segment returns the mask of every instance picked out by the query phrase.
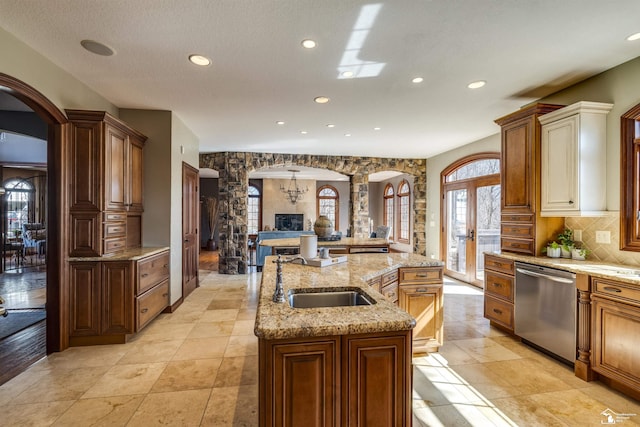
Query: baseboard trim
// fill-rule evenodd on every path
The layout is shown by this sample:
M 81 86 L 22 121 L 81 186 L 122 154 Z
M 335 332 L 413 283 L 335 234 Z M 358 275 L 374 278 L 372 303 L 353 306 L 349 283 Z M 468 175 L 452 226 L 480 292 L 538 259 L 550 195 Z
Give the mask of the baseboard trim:
M 177 309 L 183 302 L 184 301 L 182 297 L 180 297 L 174 304 L 170 305 L 169 305 L 161 312 L 164 313 L 172 313 L 176 311 Z

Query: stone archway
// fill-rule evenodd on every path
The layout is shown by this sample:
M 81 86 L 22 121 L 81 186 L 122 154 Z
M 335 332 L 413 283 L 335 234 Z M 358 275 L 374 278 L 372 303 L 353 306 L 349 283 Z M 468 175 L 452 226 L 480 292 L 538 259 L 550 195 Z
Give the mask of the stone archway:
M 328 169 L 350 177 L 350 224 L 355 236 L 365 237 L 368 224 L 369 208 L 369 193 L 368 176 L 372 173 L 390 170 L 414 175 L 414 195 L 413 199 L 414 225 L 413 245 L 415 253 L 426 255 L 426 159 L 397 159 L 345 156 L 323 156 L 291 154 L 236 152 L 200 153 L 200 166 L 218 171 L 219 175 L 219 200 L 220 242 L 219 272 L 223 274 L 243 274 L 247 272 L 247 197 L 248 177 L 251 172 L 262 168 L 299 166 Z
M 0 73 L 0 90 L 13 96 L 29 106 L 48 126 L 47 161 L 47 185 L 48 199 L 47 216 L 48 220 L 47 229 L 47 289 L 46 293 L 47 307 L 47 354 L 68 348 L 68 310 L 62 307 L 68 307 L 67 269 L 62 256 L 68 252 L 66 239 L 60 237 L 68 234 L 67 230 L 64 211 L 66 204 L 66 194 L 67 182 L 63 170 L 65 159 L 65 141 L 67 137 L 67 118 L 55 105 L 36 89 L 21 81 L 8 75 Z

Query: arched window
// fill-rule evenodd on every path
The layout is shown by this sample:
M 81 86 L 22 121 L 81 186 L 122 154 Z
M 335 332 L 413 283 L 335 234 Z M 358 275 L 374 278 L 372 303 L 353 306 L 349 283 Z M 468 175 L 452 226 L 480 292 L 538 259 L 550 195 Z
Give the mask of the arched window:
M 335 230 L 339 230 L 339 195 L 337 189 L 329 185 L 323 185 L 317 191 L 317 216 L 323 215 L 328 217 L 332 222 Z
M 393 185 L 389 183 L 385 186 L 383 198 L 383 203 L 384 225 L 390 228 L 390 232 L 389 239 L 393 240 L 394 232 L 394 215 L 395 203 L 394 205 L 395 197 L 394 199 L 395 193 Z
M 403 243 L 409 243 L 410 223 L 410 188 L 407 181 L 403 180 L 398 187 L 399 209 L 399 217 L 398 221 L 399 225 L 399 241 Z
M 259 230 L 261 230 L 261 216 L 261 194 L 259 189 L 253 185 L 249 185 L 248 188 L 247 220 L 247 231 L 248 235 L 257 234 Z
M 34 187 L 30 182 L 20 179 L 10 179 L 4 183 L 6 207 L 6 228 L 8 236 L 17 236 L 21 232 L 23 223 L 28 223 L 33 215 L 33 199 Z

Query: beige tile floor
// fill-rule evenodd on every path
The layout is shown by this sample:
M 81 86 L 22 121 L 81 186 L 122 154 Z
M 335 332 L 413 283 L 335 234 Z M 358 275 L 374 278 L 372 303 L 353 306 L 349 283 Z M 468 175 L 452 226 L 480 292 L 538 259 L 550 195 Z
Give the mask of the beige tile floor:
M 194 426 L 255 426 L 257 422 L 257 341 L 252 332 L 260 274 L 227 276 L 201 270 L 201 285 L 174 314 L 163 314 L 126 345 L 74 348 L 49 356 L 0 388 L 0 424 L 4 426 L 151 426 L 155 425 Z M 622 414 L 612 420 L 626 426 L 640 425 L 640 404 L 595 382 L 587 383 L 575 378 L 570 369 L 490 327 L 482 315 L 482 295 L 476 288 L 448 281 L 445 287 L 445 344 L 439 353 L 414 358 L 413 426 L 569 426 L 601 425 L 608 420 L 602 413 L 607 410 L 629 415 L 623 424 Z

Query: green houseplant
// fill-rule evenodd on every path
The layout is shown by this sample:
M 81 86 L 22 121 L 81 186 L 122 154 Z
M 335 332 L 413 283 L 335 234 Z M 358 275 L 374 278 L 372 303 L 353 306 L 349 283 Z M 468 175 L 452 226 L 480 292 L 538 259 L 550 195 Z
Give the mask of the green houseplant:
M 548 244 L 544 249 L 543 247 L 543 252 L 545 252 L 548 257 L 555 258 L 559 258 L 561 255 L 561 247 L 559 243 L 555 241 L 552 241 L 548 243 Z
M 561 252 L 563 258 L 572 258 L 571 251 L 575 247 L 575 243 L 573 240 L 573 233 L 571 229 L 565 228 L 563 232 L 557 235 L 557 240 L 560 244 Z

